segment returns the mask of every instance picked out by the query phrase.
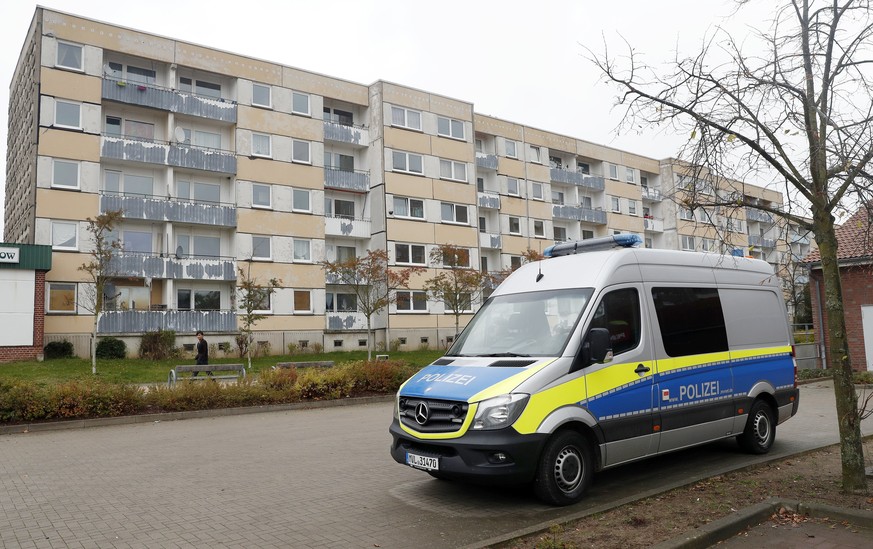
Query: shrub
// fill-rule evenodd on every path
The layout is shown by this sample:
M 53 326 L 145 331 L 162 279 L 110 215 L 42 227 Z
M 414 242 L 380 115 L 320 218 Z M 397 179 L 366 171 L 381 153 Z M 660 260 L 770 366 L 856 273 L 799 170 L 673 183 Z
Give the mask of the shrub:
M 65 339 L 61 341 L 53 341 L 48 343 L 44 348 L 44 359 L 72 358 L 74 354 L 73 344 Z
M 296 366 L 291 368 L 280 368 L 263 370 L 259 375 L 258 380 L 265 388 L 282 392 L 290 392 L 297 387 L 298 373 Z
M 299 349 L 298 345 L 297 344 L 292 342 L 287 344 L 287 350 L 289 355 L 293 355 L 297 353 Z
M 386 361 L 355 361 L 343 366 L 351 379 L 356 393 L 393 392 L 397 390 L 404 381 L 414 374 L 417 368 L 401 360 L 388 360 Z
M 249 345 L 249 335 L 244 333 L 240 333 L 235 336 L 235 342 L 237 346 L 239 353 L 239 357 L 242 358 L 246 357 Z
M 354 382 L 345 370 L 341 368 L 330 368 L 325 370 L 315 369 L 308 369 L 298 376 L 298 382 L 301 398 L 305 400 L 322 400 L 346 398 L 352 395 Z
M 312 343 L 310 347 L 311 349 L 313 354 L 320 354 L 323 352 L 324 348 L 322 344 L 315 342 L 317 343 Z
M 178 353 L 176 346 L 176 333 L 172 330 L 161 330 L 153 332 L 145 332 L 142 336 L 139 351 L 140 358 L 155 360 L 161 360 L 175 357 Z
M 96 357 L 103 359 L 122 359 L 126 357 L 126 345 L 123 340 L 111 337 L 101 338 L 96 347 Z

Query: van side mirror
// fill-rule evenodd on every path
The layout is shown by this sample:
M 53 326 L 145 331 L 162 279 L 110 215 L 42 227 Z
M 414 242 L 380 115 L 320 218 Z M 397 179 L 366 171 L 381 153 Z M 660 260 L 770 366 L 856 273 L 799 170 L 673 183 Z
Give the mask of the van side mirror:
M 612 360 L 612 351 L 609 331 L 605 328 L 592 328 L 588 333 L 585 341 L 583 344 L 583 350 L 587 355 L 584 362 L 586 365 L 594 363 L 609 362 Z

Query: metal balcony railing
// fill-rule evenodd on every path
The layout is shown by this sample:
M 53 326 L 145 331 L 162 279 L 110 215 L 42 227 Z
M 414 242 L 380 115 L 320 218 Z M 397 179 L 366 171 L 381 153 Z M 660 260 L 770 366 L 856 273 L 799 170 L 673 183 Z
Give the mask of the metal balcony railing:
M 595 224 L 607 224 L 607 213 L 601 210 L 596 210 L 579 206 L 561 205 L 554 204 L 553 207 L 553 217 L 563 219 L 567 219 L 577 221 L 582 221 Z
M 100 195 L 100 208 L 102 212 L 122 210 L 125 219 L 136 219 L 165 222 L 177 222 L 189 224 L 207 225 L 231 228 L 236 226 L 236 205 L 198 202 L 176 198 L 172 199 L 150 195 L 127 195 L 106 193 Z
M 337 121 L 326 120 L 323 122 L 324 136 L 325 141 L 331 141 L 349 144 L 361 147 L 368 147 L 370 143 L 369 129 L 364 126 L 356 126 L 349 124 L 344 124 Z
M 662 201 L 662 196 L 660 190 L 655 188 L 645 187 L 641 187 L 642 197 L 644 200 L 655 201 Z
M 478 205 L 480 208 L 495 209 L 500 209 L 500 197 L 498 194 L 486 191 L 479 191 L 478 194 Z
M 324 167 L 324 186 L 327 188 L 359 192 L 368 192 L 370 184 L 369 177 L 369 172 L 355 170 L 353 171 L 330 167 Z
M 481 248 L 492 249 L 500 249 L 502 244 L 501 239 L 501 235 L 493 233 L 479 233 L 479 244 Z
M 325 216 L 325 236 L 336 236 L 354 238 L 369 239 L 371 236 L 371 221 L 368 219 L 358 219 L 341 216 Z
M 123 251 L 113 256 L 109 263 L 109 272 L 114 276 L 126 276 L 130 277 L 184 280 L 199 280 L 232 281 L 236 280 L 236 259 L 225 257 L 176 256 L 172 254 L 165 254 Z
M 237 103 L 233 100 L 201 96 L 190 92 L 182 92 L 177 90 L 156 85 L 104 77 L 102 81 L 102 98 L 106 100 L 152 108 L 229 123 L 236 123 L 238 111 Z
M 98 323 L 98 334 L 120 334 L 124 333 L 141 334 L 148 331 L 173 330 L 179 333 L 193 333 L 200 329 L 206 332 L 235 332 L 237 328 L 237 311 L 229 310 L 117 310 L 103 312 Z
M 481 168 L 495 170 L 498 168 L 498 159 L 496 155 L 477 152 L 476 155 L 476 166 Z
M 237 168 L 237 162 L 235 153 L 225 150 L 203 147 L 181 143 L 173 143 L 127 136 L 122 136 L 103 134 L 101 142 L 101 157 L 112 159 L 186 168 L 230 174 L 236 174 Z

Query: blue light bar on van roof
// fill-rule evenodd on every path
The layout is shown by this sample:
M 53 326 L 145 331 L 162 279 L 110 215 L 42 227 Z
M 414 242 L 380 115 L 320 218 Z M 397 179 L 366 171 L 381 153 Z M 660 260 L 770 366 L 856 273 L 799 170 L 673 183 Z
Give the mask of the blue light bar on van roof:
M 593 251 L 604 250 L 619 247 L 628 248 L 637 247 L 643 242 L 640 236 L 633 234 L 620 234 L 611 236 L 563 243 L 554 245 L 547 248 L 542 254 L 546 257 L 555 257 Z

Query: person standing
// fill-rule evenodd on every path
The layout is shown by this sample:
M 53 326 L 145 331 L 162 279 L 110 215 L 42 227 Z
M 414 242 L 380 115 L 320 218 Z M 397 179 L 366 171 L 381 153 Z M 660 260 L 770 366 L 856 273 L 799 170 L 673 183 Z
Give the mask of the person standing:
M 195 364 L 198 365 L 208 365 L 208 343 L 202 331 L 199 330 L 195 333 L 197 338 Z M 193 377 L 196 377 L 199 373 L 199 371 L 193 371 Z M 207 374 L 211 376 L 213 372 L 206 370 Z

